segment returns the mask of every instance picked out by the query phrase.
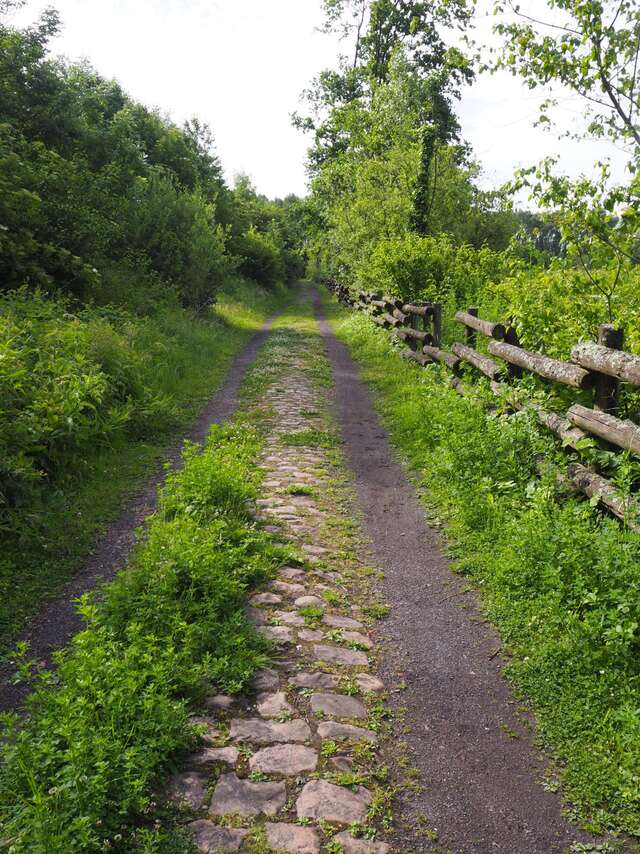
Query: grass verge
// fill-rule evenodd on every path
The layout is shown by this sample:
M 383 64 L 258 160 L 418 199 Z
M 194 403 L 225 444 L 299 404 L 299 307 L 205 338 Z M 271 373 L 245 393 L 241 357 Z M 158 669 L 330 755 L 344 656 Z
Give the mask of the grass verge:
M 106 587 L 99 602 L 85 598 L 80 606 L 86 625 L 67 651 L 58 654 L 56 673 L 32 674 L 36 684 L 29 703 L 30 715 L 23 725 L 13 716 L 5 717 L 0 778 L 0 847 L 16 852 L 130 851 L 136 847 L 134 826 L 151 807 L 153 792 L 176 751 L 194 745 L 196 736 L 187 716 L 207 692 L 239 692 L 264 659 L 266 645 L 242 612 L 248 588 L 268 578 L 285 555 L 269 536 L 256 527 L 247 511 L 247 502 L 255 497 L 261 476 L 254 461 L 263 443 L 258 422 L 243 418 L 236 425 L 213 428 L 203 453 L 198 446 L 187 447 L 183 469 L 170 475 L 161 494 L 158 513 L 151 521 L 148 538 L 136 549 L 130 570 Z
M 33 364 L 42 374 L 40 399 L 30 396 L 15 402 L 15 411 L 3 428 L 0 444 L 14 449 L 18 463 L 10 465 L 7 456 L 0 477 L 0 649 L 5 649 L 44 599 L 56 594 L 78 566 L 110 519 L 116 515 L 125 495 L 135 487 L 223 381 L 233 358 L 286 295 L 282 292 L 269 294 L 249 284 L 238 283 L 233 293 L 221 294 L 211 317 L 195 318 L 175 306 L 162 307 L 154 317 L 141 318 L 102 310 L 85 318 L 73 316 L 40 297 L 14 298 L 0 312 L 0 317 L 20 330 L 22 343 L 28 336 L 33 345 Z M 72 413 L 65 423 L 65 435 L 52 415 L 65 414 L 67 402 L 78 399 L 72 387 L 66 395 L 65 380 L 89 376 L 105 384 L 99 399 Z M 18 426 L 23 423 L 28 436 L 34 436 L 34 422 L 43 434 L 29 455 Z M 26 367 L 28 360 L 24 344 L 10 352 Z M 15 391 L 15 374 L 5 378 Z M 30 380 L 29 396 L 39 393 Z M 52 389 L 62 389 L 59 400 Z M 0 388 L 5 376 L 0 370 Z
M 498 627 L 511 660 L 506 672 L 519 692 L 528 698 L 537 714 L 540 735 L 557 760 L 545 785 L 556 788 L 561 782 L 575 807 L 575 815 L 595 832 L 611 829 L 640 835 L 640 538 L 580 499 L 560 495 L 552 475 L 540 478 L 536 464 L 541 457 L 563 459 L 552 440 L 542 434 L 527 414 L 504 416 L 487 414 L 481 400 L 462 398 L 447 385 L 445 371 L 437 365 L 422 370 L 403 362 L 391 343 L 366 317 L 348 312 L 326 298 L 326 310 L 339 338 L 349 346 L 365 380 L 376 391 L 376 404 L 394 442 L 423 486 L 430 513 L 445 521 L 457 572 L 471 576 L 481 591 L 489 617 Z

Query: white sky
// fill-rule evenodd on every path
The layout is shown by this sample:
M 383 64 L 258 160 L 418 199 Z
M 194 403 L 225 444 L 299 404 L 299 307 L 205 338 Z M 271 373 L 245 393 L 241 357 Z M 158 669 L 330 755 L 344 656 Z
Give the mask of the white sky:
M 117 78 L 131 95 L 148 106 L 157 106 L 178 122 L 195 115 L 210 124 L 227 177 L 243 171 L 251 176 L 260 191 L 272 197 L 305 192 L 304 158 L 309 139 L 291 126 L 289 114 L 299 108 L 299 93 L 322 68 L 334 66 L 340 46 L 335 38 L 315 31 L 321 22 L 321 0 L 89 0 L 31 0 L 13 19 L 19 25 L 32 22 L 46 4 L 56 6 L 63 19 L 64 31 L 52 44 L 52 50 L 71 59 L 87 58 L 104 76 Z M 610 156 L 622 164 L 623 156 L 607 143 L 559 142 L 553 134 L 531 128 L 543 93 L 535 95 L 510 75 L 484 76 L 464 95 L 459 111 L 463 132 L 485 169 L 484 185 L 495 186 L 510 178 L 515 167 L 533 164 L 548 154 L 561 153 L 563 169 L 573 174 L 587 170 L 595 160 Z M 581 104 L 571 100 L 564 103 L 562 120 L 572 121 Z M 480 14 L 479 33 L 490 39 L 491 21 Z M 488 8 L 492 0 L 480 0 L 482 8 Z M 544 0 L 531 0 L 537 9 Z

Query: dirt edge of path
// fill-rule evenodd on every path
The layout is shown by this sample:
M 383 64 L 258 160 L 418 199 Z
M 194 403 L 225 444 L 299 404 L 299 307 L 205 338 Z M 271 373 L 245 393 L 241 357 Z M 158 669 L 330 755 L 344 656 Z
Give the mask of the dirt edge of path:
M 547 760 L 535 748 L 529 719 L 513 696 L 501 671 L 505 663 L 496 652 L 501 645 L 496 633 L 483 616 L 476 596 L 450 568 L 436 533 L 428 527 L 422 507 L 381 426 L 372 399 L 346 346 L 338 340 L 326 319 L 317 293 L 315 307 L 334 376 L 334 401 L 344 443 L 345 462 L 351 471 L 375 565 L 385 574 L 380 591 L 390 607 L 390 615 L 382 622 L 378 639 L 383 646 L 380 675 L 388 686 L 398 687 L 391 695 L 391 705 L 402 710 L 409 763 L 419 772 L 421 789 L 409 788 L 400 795 L 397 816 L 403 852 L 452 852 L 456 854 L 552 854 L 569 850 L 574 842 L 596 842 L 565 819 L 560 795 L 545 789 L 539 782 L 545 775 Z
M 277 312 L 266 321 L 231 362 L 226 378 L 179 441 L 169 449 L 155 467 L 151 477 L 142 482 L 136 490 L 126 498 L 116 519 L 110 523 L 93 551 L 89 553 L 74 575 L 52 600 L 45 602 L 14 641 L 14 645 L 23 641 L 29 643 L 29 654 L 31 658 L 49 665 L 53 653 L 64 646 L 83 626 L 73 601 L 99 584 L 112 579 L 125 564 L 135 543 L 135 531 L 156 508 L 159 487 L 165 479 L 168 465 L 171 470 L 180 466 L 185 442 L 203 443 L 212 424 L 224 421 L 231 417 L 237 408 L 239 391 L 247 371 L 270 334 Z M 29 686 L 23 682 L 11 684 L 15 671 L 9 661 L 0 661 L 0 712 L 18 709 L 29 691 Z

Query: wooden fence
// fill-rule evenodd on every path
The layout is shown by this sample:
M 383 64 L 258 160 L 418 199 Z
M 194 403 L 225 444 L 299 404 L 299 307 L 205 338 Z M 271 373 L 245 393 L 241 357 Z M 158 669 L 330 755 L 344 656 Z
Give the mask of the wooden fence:
M 465 343 L 454 343 L 450 352 L 442 349 L 442 306 L 437 303 L 405 304 L 401 299 L 363 291 L 354 294 L 331 280 L 328 285 L 341 302 L 369 313 L 375 323 L 395 334 L 396 338 L 407 345 L 401 356 L 422 366 L 432 363 L 442 363 L 452 372 L 452 384 L 460 394 L 466 394 L 466 389 L 460 378 L 463 362 L 490 379 L 490 386 L 495 395 L 506 401 L 512 410 L 526 410 L 532 412 L 540 423 L 561 440 L 563 446 L 577 451 L 585 438 L 592 438 L 640 456 L 640 427 L 631 420 L 618 418 L 621 382 L 640 387 L 640 357 L 623 350 L 623 332 L 608 324 L 600 326 L 598 342 L 580 343 L 573 348 L 568 362 L 522 348 L 515 330 L 509 324 L 495 323 L 478 318 L 478 309 L 471 307 L 454 315 L 465 331 Z M 561 483 L 594 499 L 634 530 L 640 531 L 640 504 L 632 498 L 622 496 L 613 483 L 601 475 L 594 467 L 571 461 L 565 474 L 558 471 L 557 476 Z M 593 394 L 593 408 L 574 403 L 565 414 L 552 413 L 533 400 L 523 402 L 513 391 L 509 381 L 526 373 Z M 477 351 L 478 334 L 488 337 L 487 355 Z

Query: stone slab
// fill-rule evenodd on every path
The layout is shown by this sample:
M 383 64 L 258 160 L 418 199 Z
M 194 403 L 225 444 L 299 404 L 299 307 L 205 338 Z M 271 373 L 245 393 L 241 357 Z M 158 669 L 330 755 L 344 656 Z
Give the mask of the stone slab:
M 189 824 L 188 827 L 193 835 L 194 842 L 198 850 L 204 854 L 212 854 L 223 851 L 234 852 L 239 851 L 244 839 L 248 834 L 248 830 L 221 827 L 208 820 L 199 820 Z
M 328 645 L 315 645 L 313 649 L 316 659 L 322 661 L 349 666 L 365 666 L 369 663 L 365 652 L 354 650 Z
M 331 674 L 324 673 L 320 671 L 312 672 L 301 672 L 296 675 L 289 678 L 289 682 L 296 687 L 300 688 L 321 689 L 327 689 L 335 687 L 339 681 L 338 677 Z
M 340 694 L 326 693 L 318 693 L 311 696 L 311 708 L 314 713 L 320 712 L 326 715 L 337 717 L 367 719 L 367 710 L 363 703 L 355 697 Z
M 263 694 L 258 697 L 257 708 L 260 715 L 267 718 L 276 717 L 284 713 L 293 713 L 294 709 L 287 700 L 285 692 L 280 691 L 275 693 Z
M 232 739 L 238 742 L 252 742 L 256 744 L 284 743 L 289 742 L 303 743 L 311 738 L 311 731 L 305 720 L 294 720 L 282 723 L 276 723 L 255 718 L 253 719 L 235 719 L 231 721 L 230 732 Z
M 314 780 L 306 784 L 296 802 L 296 811 L 299 818 L 308 818 L 333 822 L 349 825 L 355 822 L 364 823 L 367 817 L 367 809 L 373 798 L 366 788 L 359 786 L 356 791 L 335 785 L 323 780 Z
M 282 823 L 266 823 L 265 828 L 267 842 L 270 850 L 274 852 L 286 852 L 290 854 L 320 854 L 321 849 L 318 832 L 314 828 Z
M 390 846 L 384 842 L 359 839 L 355 837 L 346 830 L 334 836 L 331 841 L 340 845 L 345 854 L 388 854 L 391 850 Z
M 375 733 L 367 729 L 348 724 L 339 723 L 334 721 L 322 721 L 318 727 L 318 736 L 324 740 L 346 740 L 355 742 L 362 741 L 367 741 L 373 744 L 377 743 L 377 737 Z
M 315 750 L 299 744 L 278 744 L 261 749 L 250 758 L 249 763 L 251 771 L 258 771 L 269 774 L 280 774 L 292 776 L 296 776 L 304 772 L 316 771 L 318 756 Z
M 221 775 L 216 785 L 210 807 L 210 814 L 216 816 L 232 815 L 253 816 L 264 814 L 270 816 L 276 815 L 284 806 L 286 802 L 286 788 L 284 782 L 253 782 L 239 778 L 234 773 Z

